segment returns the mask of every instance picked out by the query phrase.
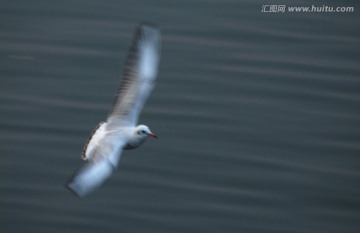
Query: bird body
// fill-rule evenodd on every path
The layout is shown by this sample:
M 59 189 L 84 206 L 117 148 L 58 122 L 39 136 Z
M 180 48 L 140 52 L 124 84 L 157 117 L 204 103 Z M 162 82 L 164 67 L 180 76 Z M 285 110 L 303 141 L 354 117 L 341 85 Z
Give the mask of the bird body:
M 78 196 L 85 196 L 97 189 L 106 179 L 108 179 L 117 167 L 123 149 L 132 149 L 141 145 L 148 136 L 157 138 L 146 125 L 136 125 L 141 111 L 154 86 L 157 73 L 160 54 L 160 33 L 156 26 L 148 23 L 143 23 L 137 28 L 131 48 L 126 60 L 122 80 L 109 115 L 106 122 L 101 122 L 95 129 L 89 138 L 83 149 L 82 157 L 86 162 L 70 179 L 66 185 L 68 189 Z

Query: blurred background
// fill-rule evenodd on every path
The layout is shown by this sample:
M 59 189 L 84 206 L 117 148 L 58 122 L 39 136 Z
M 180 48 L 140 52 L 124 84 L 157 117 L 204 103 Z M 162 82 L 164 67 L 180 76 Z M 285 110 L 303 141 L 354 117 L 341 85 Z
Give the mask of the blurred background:
M 96 232 L 157 233 L 161 232 L 214 233 L 222 232 L 273 233 L 354 233 L 360 230 L 360 108 L 360 68 L 359 64 L 360 46 L 360 7 L 357 1 L 265 1 L 235 0 L 213 1 L 198 0 L 166 1 L 70 0 L 56 1 L 34 0 L 1 1 L 0 10 L 0 231 L 28 233 L 59 232 Z M 162 29 L 162 55 L 157 85 L 142 114 L 140 123 L 148 124 L 159 136 L 160 140 L 149 140 L 139 149 L 124 152 L 118 170 L 99 190 L 88 197 L 79 200 L 62 186 L 76 168 L 82 164 L 80 157 L 83 145 L 95 126 L 101 121 L 105 120 L 121 78 L 122 66 L 130 45 L 135 27 L 143 20 L 155 23 Z M 306 7 L 310 6 L 354 7 L 354 12 L 289 12 L 288 7 L 297 6 Z M 279 6 L 286 6 L 284 13 L 278 10 Z

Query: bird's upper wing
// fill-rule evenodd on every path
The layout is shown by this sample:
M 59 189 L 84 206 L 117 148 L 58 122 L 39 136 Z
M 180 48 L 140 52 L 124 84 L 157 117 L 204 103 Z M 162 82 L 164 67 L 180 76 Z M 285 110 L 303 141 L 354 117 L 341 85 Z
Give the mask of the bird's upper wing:
M 125 140 L 105 140 L 102 144 L 93 151 L 94 155 L 78 170 L 75 173 L 66 184 L 66 187 L 76 195 L 81 197 L 86 195 L 92 192 L 107 180 L 111 175 L 115 171 L 121 156 L 122 149 L 125 144 Z
M 143 22 L 137 29 L 128 55 L 125 64 L 122 81 L 121 82 L 117 94 L 107 121 L 110 126 L 134 126 L 138 120 L 140 112 L 143 106 L 154 86 L 157 73 L 160 54 L 160 31 L 154 26 Z

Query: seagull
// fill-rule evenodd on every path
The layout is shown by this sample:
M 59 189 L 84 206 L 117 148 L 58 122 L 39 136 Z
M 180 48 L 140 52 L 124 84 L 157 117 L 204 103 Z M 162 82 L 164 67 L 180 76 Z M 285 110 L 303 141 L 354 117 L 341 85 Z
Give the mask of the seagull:
M 136 29 L 130 50 L 125 61 L 122 80 L 119 86 L 116 96 L 109 114 L 105 122 L 101 122 L 92 133 L 84 147 L 82 154 L 82 158 L 86 161 L 84 165 L 78 169 L 66 184 L 66 187 L 77 196 L 82 197 L 87 195 L 94 191 L 106 181 L 110 177 L 117 167 L 123 150 L 138 148 L 145 140 L 148 137 L 159 138 L 152 132 L 149 127 L 143 124 L 137 125 L 140 112 L 154 87 L 157 74 L 160 55 L 160 31 L 154 24 L 148 23 L 141 23 Z

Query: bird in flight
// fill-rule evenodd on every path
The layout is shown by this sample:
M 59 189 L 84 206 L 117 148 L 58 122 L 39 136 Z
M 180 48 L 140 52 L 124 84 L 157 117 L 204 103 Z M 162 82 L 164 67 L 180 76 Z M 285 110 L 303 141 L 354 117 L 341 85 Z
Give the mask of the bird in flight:
M 149 127 L 141 124 L 137 125 L 138 119 L 141 111 L 155 84 L 160 56 L 160 31 L 156 26 L 150 23 L 142 23 L 136 29 L 132 44 L 124 65 L 123 76 L 110 112 L 105 122 L 101 122 L 95 129 L 83 149 L 82 157 L 86 162 L 70 179 L 66 184 L 66 187 L 75 194 L 80 197 L 86 196 L 95 190 L 106 180 L 110 177 L 117 167 L 123 150 L 136 148 L 142 144 L 147 137 L 158 138 L 155 134 L 151 132 Z

